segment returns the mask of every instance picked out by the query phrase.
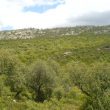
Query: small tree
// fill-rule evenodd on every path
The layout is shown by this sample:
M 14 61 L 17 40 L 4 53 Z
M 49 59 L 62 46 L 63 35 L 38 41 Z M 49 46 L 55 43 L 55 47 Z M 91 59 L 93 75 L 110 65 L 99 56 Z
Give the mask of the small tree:
M 34 90 L 35 94 L 36 95 L 35 100 L 39 102 L 43 102 L 45 99 L 49 99 L 51 96 L 55 82 L 54 80 L 55 72 L 50 68 L 52 67 L 48 66 L 46 62 L 42 61 L 39 61 L 37 62 L 32 66 L 31 71 L 29 77 L 29 86 Z

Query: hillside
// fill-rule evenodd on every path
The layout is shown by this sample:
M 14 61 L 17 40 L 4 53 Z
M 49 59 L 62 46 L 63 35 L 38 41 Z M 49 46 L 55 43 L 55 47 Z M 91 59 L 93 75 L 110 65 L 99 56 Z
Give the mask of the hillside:
M 67 36 L 73 35 L 76 36 L 82 34 L 92 34 L 96 35 L 103 34 L 110 34 L 110 26 L 78 26 L 76 27 L 69 27 L 61 28 L 45 29 L 33 29 L 35 28 L 25 29 L 14 30 L 8 31 L 1 31 L 0 34 L 0 39 L 24 39 L 29 38 L 44 37 L 50 37 L 48 36 L 52 37 Z
M 110 106 L 110 61 L 110 26 L 102 26 L 98 27 L 92 26 L 86 26 L 82 27 L 76 27 L 60 28 L 40 30 L 36 29 L 27 29 L 8 31 L 1 31 L 0 36 L 1 40 L 0 41 L 0 109 L 3 110 L 109 110 Z

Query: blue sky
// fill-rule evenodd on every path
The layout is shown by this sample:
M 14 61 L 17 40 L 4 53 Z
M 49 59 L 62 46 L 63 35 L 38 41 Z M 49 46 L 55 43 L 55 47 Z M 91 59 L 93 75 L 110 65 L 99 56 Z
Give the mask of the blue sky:
M 0 30 L 18 29 L 27 28 L 49 28 L 67 26 L 86 25 L 109 25 L 110 23 L 110 0 L 0 0 Z
M 12 30 L 14 28 L 10 26 L 4 26 L 6 27 L 2 27 L 1 30 Z
M 31 12 L 44 13 L 49 10 L 57 8 L 57 6 L 58 6 L 62 3 L 54 3 L 56 4 L 48 5 L 37 5 L 24 7 L 23 11 L 26 12 L 30 11 Z

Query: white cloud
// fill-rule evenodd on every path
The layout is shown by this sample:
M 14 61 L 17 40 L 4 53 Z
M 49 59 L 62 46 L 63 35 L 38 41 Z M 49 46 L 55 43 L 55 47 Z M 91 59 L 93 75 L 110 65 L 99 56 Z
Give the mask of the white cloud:
M 109 7 L 110 1 L 110 0 L 4 0 L 0 0 L 0 28 L 1 30 L 3 26 L 4 27 L 10 26 L 14 28 L 12 29 L 25 28 L 31 27 L 42 28 L 47 28 L 59 26 L 66 26 L 70 25 L 71 22 L 68 20 L 72 19 L 71 21 L 76 23 L 72 23 L 73 25 L 76 24 L 76 25 L 79 24 L 80 21 L 76 20 L 78 17 L 86 15 L 92 13 L 101 13 L 110 11 L 110 5 Z M 64 4 L 59 5 L 57 8 L 48 10 L 44 13 L 31 12 L 25 12 L 23 11 L 24 7 L 38 5 L 51 5 L 58 2 Z M 65 1 L 65 3 L 63 2 Z

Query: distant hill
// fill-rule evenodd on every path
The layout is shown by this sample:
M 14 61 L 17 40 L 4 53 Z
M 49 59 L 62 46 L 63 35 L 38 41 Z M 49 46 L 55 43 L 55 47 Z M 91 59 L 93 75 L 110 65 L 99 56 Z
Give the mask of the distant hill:
M 37 29 L 33 28 L 25 29 L 14 30 L 6 31 L 0 31 L 0 39 L 25 39 L 29 38 L 42 37 L 52 37 L 67 36 L 73 35 L 76 36 L 82 34 L 93 34 L 97 35 L 102 34 L 110 34 L 110 26 L 78 26 L 74 27 L 70 27 L 60 28 L 44 29 Z

